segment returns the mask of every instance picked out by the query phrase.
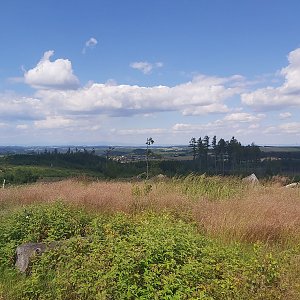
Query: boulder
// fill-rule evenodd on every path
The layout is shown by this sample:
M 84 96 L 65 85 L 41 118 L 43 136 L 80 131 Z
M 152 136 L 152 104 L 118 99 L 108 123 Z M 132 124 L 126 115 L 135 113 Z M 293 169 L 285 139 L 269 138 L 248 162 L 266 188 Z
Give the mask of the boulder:
M 258 179 L 254 173 L 252 173 L 252 174 L 242 179 L 243 182 L 253 185 L 259 184 L 259 180 Z
M 34 243 L 30 242 L 32 243 L 26 243 L 21 245 L 17 247 L 16 252 L 16 261 L 15 266 L 21 273 L 25 273 L 28 269 L 30 262 L 31 258 L 36 255 L 40 255 L 47 250 L 53 248 L 57 247 L 60 243 L 58 242 L 53 242 L 49 244 L 43 243 Z

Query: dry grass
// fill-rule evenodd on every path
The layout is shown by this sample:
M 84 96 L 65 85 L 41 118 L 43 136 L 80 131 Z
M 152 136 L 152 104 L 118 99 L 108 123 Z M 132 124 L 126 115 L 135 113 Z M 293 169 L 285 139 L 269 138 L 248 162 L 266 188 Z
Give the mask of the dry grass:
M 17 205 L 25 205 L 33 203 L 41 203 L 57 201 L 59 199 L 75 205 L 79 205 L 89 209 L 105 212 L 123 211 L 128 213 L 128 201 L 123 200 L 131 198 L 131 184 L 122 182 L 118 183 L 96 182 L 89 183 L 72 180 L 66 180 L 64 181 L 49 183 L 41 183 L 23 186 L 13 187 L 0 190 L 0 203 L 14 206 Z
M 238 199 L 219 202 L 200 201 L 193 209 L 193 218 L 210 234 L 216 236 L 220 236 L 224 239 L 231 240 L 240 240 L 250 242 L 262 241 L 265 242 L 275 242 L 286 243 L 295 240 L 300 240 L 300 195 L 299 190 L 273 187 L 264 188 L 263 186 L 249 191 Z
M 164 182 L 148 184 L 140 183 L 133 184 L 128 182 L 80 182 L 72 180 L 68 180 L 54 183 L 38 184 L 0 189 L 0 205 L 6 208 L 38 202 L 51 202 L 59 199 L 85 208 L 90 210 L 108 213 L 123 212 L 131 214 L 146 210 L 157 211 L 155 212 L 167 211 L 177 216 L 194 221 L 206 232 L 210 235 L 230 241 L 235 240 L 250 242 L 260 241 L 267 242 L 277 242 L 283 244 L 300 241 L 300 189 L 289 189 L 276 186 L 269 187 L 250 187 L 243 189 L 243 193 L 233 198 L 215 201 L 202 196 L 196 199 L 183 194 L 180 188 L 176 188 L 173 182 Z

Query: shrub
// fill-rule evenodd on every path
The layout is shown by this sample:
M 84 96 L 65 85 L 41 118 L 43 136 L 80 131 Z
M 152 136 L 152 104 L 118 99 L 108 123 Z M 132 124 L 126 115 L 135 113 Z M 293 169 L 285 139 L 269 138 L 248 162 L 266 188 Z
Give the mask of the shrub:
M 67 207 L 60 202 L 53 205 L 30 207 L 14 214 L 5 220 L 6 226 L 1 226 L 1 263 L 3 271 L 0 277 L 0 288 L 7 299 L 167 299 L 279 299 L 283 291 L 280 290 L 280 272 L 279 263 L 259 245 L 246 249 L 239 244 L 223 245 L 198 233 L 195 226 L 176 219 L 166 214 L 143 214 L 129 217 L 123 214 L 117 214 L 109 216 L 98 215 L 93 217 Z M 60 248 L 46 252 L 41 256 L 34 259 L 31 268 L 31 273 L 28 277 L 18 276 L 3 258 L 8 258 L 12 253 L 11 251 L 18 243 L 31 240 L 36 241 L 69 238 Z M 14 291 L 9 291 L 6 283 L 8 276 L 15 285 Z M 7 243 L 15 244 L 9 249 Z
M 50 204 L 46 204 L 32 205 L 17 211 L 11 215 L 2 217 L 0 221 L 0 261 L 1 265 L 14 261 L 14 253 L 17 246 L 23 243 L 30 242 L 40 242 L 67 239 L 73 236 L 85 236 L 88 225 L 91 219 L 87 214 L 82 211 L 72 209 L 62 202 L 57 202 Z

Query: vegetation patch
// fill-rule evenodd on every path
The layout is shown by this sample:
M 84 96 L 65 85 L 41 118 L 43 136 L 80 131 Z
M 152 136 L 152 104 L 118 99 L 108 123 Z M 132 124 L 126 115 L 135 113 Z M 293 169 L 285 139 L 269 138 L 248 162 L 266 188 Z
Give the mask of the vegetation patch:
M 122 213 L 110 215 L 92 214 L 70 207 L 60 202 L 49 204 L 31 205 L 1 217 L 0 234 L 0 265 L 1 269 L 0 282 L 0 298 L 7 299 L 280 299 L 285 293 L 282 277 L 284 269 L 281 262 L 276 259 L 274 255 L 258 244 L 246 247 L 241 244 L 223 244 L 200 233 L 194 225 L 175 218 L 166 213 L 162 214 L 144 213 L 130 216 Z M 49 251 L 33 259 L 29 272 L 26 276 L 18 274 L 14 267 L 14 251 L 17 245 L 27 242 L 48 242 L 52 240 L 65 240 L 63 246 Z

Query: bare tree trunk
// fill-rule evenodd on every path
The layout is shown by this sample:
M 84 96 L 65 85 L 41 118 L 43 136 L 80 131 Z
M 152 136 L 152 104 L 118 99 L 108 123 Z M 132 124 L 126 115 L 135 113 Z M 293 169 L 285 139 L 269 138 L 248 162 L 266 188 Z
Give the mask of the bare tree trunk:
M 146 155 L 146 166 L 147 164 L 146 171 L 146 178 L 148 181 L 149 177 L 149 163 L 148 159 L 149 153 L 149 146 L 147 143 L 147 148 L 146 152 L 147 150 Z

